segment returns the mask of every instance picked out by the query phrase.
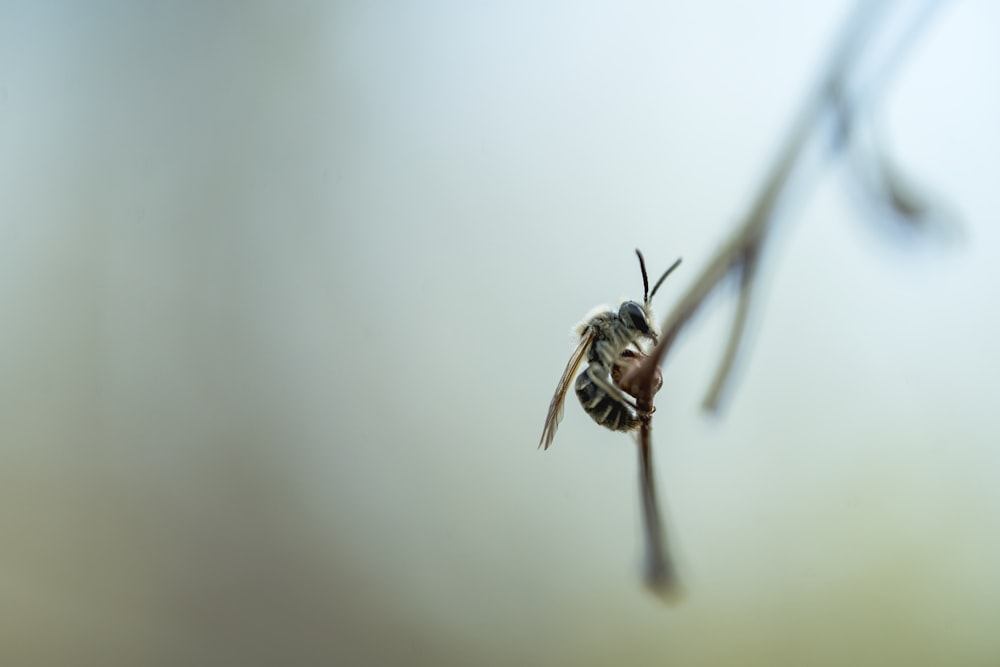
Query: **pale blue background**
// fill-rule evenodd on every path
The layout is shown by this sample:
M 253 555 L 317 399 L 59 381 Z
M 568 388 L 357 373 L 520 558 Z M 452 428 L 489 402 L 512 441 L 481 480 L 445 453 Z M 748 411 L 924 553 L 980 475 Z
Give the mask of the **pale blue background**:
M 1000 656 L 997 611 L 1000 600 L 1000 421 L 995 388 L 1000 372 L 1000 185 L 1000 12 L 993 2 L 968 0 L 941 10 L 894 79 L 878 115 L 894 158 L 960 215 L 963 233 L 939 242 L 909 242 L 881 233 L 849 193 L 843 167 L 828 168 L 793 207 L 764 268 L 750 355 L 722 420 L 707 419 L 698 409 L 724 340 L 732 301 L 722 294 L 685 335 L 665 369 L 656 418 L 656 470 L 688 595 L 681 607 L 667 608 L 639 587 L 640 538 L 634 448 L 627 438 L 598 429 L 572 401 L 552 451 L 535 451 L 546 407 L 573 344 L 566 332 L 594 305 L 640 294 L 633 247 L 642 247 L 655 274 L 681 254 L 685 262 L 656 297 L 663 314 L 695 276 L 748 205 L 852 3 L 350 2 L 318 3 L 3 3 L 0 7 L 0 660 L 5 664 L 409 664 L 888 665 L 993 664 Z

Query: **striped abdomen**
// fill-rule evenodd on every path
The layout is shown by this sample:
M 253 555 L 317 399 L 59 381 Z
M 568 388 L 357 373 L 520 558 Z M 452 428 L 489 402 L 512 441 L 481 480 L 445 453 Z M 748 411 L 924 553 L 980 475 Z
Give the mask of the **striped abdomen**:
M 575 383 L 575 389 L 579 400 L 585 411 L 600 425 L 615 431 L 629 431 L 638 428 L 640 421 L 634 411 L 627 405 L 611 397 L 591 380 L 589 374 L 586 370 L 578 376 Z M 604 367 L 597 363 L 592 363 L 590 367 L 599 371 Z

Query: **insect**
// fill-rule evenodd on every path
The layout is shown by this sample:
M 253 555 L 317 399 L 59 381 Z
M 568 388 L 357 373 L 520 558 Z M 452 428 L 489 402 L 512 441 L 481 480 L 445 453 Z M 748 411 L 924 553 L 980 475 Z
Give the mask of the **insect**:
M 582 406 L 595 422 L 613 431 L 631 431 L 637 429 L 648 415 L 641 412 L 637 406 L 634 396 L 621 386 L 622 379 L 629 369 L 638 364 L 644 355 L 638 344 L 644 340 L 657 341 L 657 333 L 650 305 L 651 300 L 668 275 L 682 262 L 679 258 L 663 273 L 650 292 L 643 254 L 637 249 L 644 288 L 643 302 L 624 301 L 616 312 L 606 307 L 597 309 L 576 328 L 581 340 L 570 358 L 551 400 L 539 446 L 548 449 L 552 442 L 563 413 L 563 405 L 570 385 L 584 360 L 588 362 L 586 369 L 576 377 L 575 391 Z M 663 377 L 657 376 L 661 385 Z

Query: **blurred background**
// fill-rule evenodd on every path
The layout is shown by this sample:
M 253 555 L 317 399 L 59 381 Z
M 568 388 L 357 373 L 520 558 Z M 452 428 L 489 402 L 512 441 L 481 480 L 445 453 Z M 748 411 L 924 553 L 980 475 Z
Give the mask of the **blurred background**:
M 747 209 L 853 5 L 849 2 L 562 3 L 395 2 L 269 3 L 3 2 L 0 16 L 0 661 L 8 665 L 346 664 L 987 665 L 1000 660 L 1000 421 L 992 388 L 1000 374 L 1000 196 L 996 165 L 1000 152 L 1000 10 L 987 0 L 949 3 L 932 17 L 884 90 L 876 115 L 891 157 L 949 206 L 962 226 L 946 238 L 888 233 L 852 193 L 846 168 L 833 161 L 796 194 L 764 263 L 750 344 L 723 415 L 709 419 L 699 409 L 731 321 L 732 289 L 715 296 L 669 357 L 655 421 L 656 475 L 687 596 L 668 607 L 640 586 L 641 529 L 633 442 L 594 425 L 571 396 L 553 450 L 535 450 L 549 400 L 574 344 L 568 331 L 595 305 L 642 294 L 634 247 L 657 275 L 679 255 L 685 262 L 657 294 L 656 312 L 665 314 Z

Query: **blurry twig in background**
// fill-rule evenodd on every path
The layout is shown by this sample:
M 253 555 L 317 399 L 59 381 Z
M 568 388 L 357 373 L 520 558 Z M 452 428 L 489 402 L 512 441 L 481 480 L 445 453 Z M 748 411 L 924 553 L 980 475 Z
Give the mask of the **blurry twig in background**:
M 888 209 L 902 227 L 924 232 L 932 221 L 944 219 L 940 209 L 904 176 L 880 147 L 870 113 L 895 66 L 938 2 L 898 2 L 859 3 L 836 44 L 832 59 L 791 130 L 768 177 L 744 219 L 718 251 L 665 320 L 659 342 L 644 362 L 632 371 L 628 383 L 640 389 L 637 400 L 651 400 L 654 390 L 654 374 L 680 333 L 711 294 L 730 275 L 739 279 L 739 298 L 728 342 L 703 404 L 708 410 L 718 411 L 723 393 L 732 378 L 732 369 L 743 340 L 756 284 L 755 279 L 765 244 L 777 221 L 779 206 L 792 189 L 810 148 L 817 142 L 827 154 L 848 153 L 853 174 L 880 208 Z
M 666 319 L 657 346 L 621 380 L 643 410 L 651 414 L 652 400 L 662 381 L 659 368 L 678 335 L 711 294 L 727 278 L 734 275 L 739 280 L 739 295 L 728 343 L 704 401 L 706 409 L 717 412 L 744 336 L 764 246 L 779 216 L 777 210 L 796 182 L 810 149 L 818 142 L 825 154 L 848 153 L 852 173 L 869 196 L 904 228 L 924 231 L 940 212 L 920 190 L 909 183 L 879 146 L 870 110 L 904 51 L 929 16 L 937 2 L 899 2 L 859 3 L 838 41 L 830 63 L 791 130 L 773 168 L 744 219 L 711 260 Z M 646 583 L 654 590 L 676 600 L 681 588 L 668 549 L 656 498 L 651 465 L 651 419 L 645 418 L 639 436 L 642 503 L 647 539 Z

